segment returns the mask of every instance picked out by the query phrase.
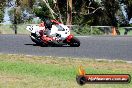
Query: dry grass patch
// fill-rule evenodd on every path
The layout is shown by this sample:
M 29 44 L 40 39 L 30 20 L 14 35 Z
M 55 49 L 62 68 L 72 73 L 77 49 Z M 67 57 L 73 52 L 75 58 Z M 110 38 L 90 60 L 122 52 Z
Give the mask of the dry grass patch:
M 39 56 L 23 55 L 14 55 L 0 54 L 0 88 L 66 88 L 83 88 L 108 88 L 132 88 L 132 84 L 90 84 L 82 86 L 79 86 L 76 82 L 76 75 L 78 70 L 78 66 L 83 65 L 84 69 L 86 69 L 86 72 L 92 74 L 90 73 L 97 74 L 110 74 L 108 73 L 117 74 L 128 74 L 132 75 L 132 64 L 124 62 L 125 61 L 116 61 L 98 60 L 82 58 L 78 58 L 62 57 L 43 57 Z

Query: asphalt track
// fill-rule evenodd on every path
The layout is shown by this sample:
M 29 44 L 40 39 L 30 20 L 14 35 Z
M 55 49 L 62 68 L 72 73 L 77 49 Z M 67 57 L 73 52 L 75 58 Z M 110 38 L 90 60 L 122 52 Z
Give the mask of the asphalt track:
M 128 36 L 123 37 L 123 36 L 114 37 L 112 36 L 92 36 L 82 37 L 78 37 L 81 42 L 81 46 L 79 47 L 70 47 L 66 46 L 62 47 L 45 47 L 35 46 L 35 44 L 31 41 L 29 36 L 27 35 L 0 35 L 0 53 L 17 54 L 37 55 L 40 56 L 51 56 L 68 57 L 80 57 L 86 58 L 101 59 L 108 59 L 112 60 L 119 59 L 123 60 L 132 61 L 132 37 Z

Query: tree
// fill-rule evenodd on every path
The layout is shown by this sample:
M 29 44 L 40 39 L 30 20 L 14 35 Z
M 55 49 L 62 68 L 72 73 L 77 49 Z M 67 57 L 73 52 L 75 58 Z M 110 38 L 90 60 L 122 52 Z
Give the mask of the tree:
M 72 0 L 67 0 L 67 23 L 65 24 L 70 25 L 72 24 Z
M 52 16 L 54 20 L 55 18 L 54 14 L 58 15 L 54 12 L 54 11 L 50 5 L 49 1 L 47 0 L 43 0 L 45 4 L 49 10 L 49 11 Z
M 32 7 L 33 9 L 33 5 L 35 1 L 36 0 L 16 0 L 14 1 L 15 3 L 15 4 L 11 10 L 9 12 L 10 19 L 13 25 L 13 28 L 15 32 L 16 35 L 17 33 L 17 25 L 24 22 L 24 15 L 23 17 L 24 13 L 23 12 L 28 9 L 28 11 L 31 11 Z M 8 3 L 12 2 L 13 0 L 9 0 Z
M 42 20 L 44 20 L 47 16 L 52 18 L 51 11 L 50 13 L 49 9 L 42 0 L 40 0 L 37 5 L 33 8 L 33 14 L 34 12 L 36 16 L 37 16 Z
M 4 14 L 2 10 L 0 8 L 0 24 L 3 20 Z
M 126 10 L 129 22 L 132 17 L 132 0 L 124 0 L 122 1 L 126 6 L 127 7 Z
M 6 0 L 0 0 L 0 24 L 3 20 L 4 16 L 4 8 L 6 4 Z
M 104 8 L 104 13 L 106 13 L 106 16 L 110 19 L 108 20 L 109 24 L 109 25 L 113 26 L 117 26 L 117 22 L 116 15 L 119 9 L 120 9 L 118 0 L 109 0 L 105 1 L 107 0 L 102 0 L 102 4 L 105 9 Z
M 75 22 L 76 19 L 80 20 L 79 21 L 78 20 L 79 24 L 85 24 L 94 25 L 92 24 L 97 25 L 97 21 L 98 22 L 96 18 L 100 16 L 99 15 L 98 13 L 103 9 L 102 6 L 99 5 L 99 3 L 93 0 L 78 0 L 80 1 L 72 0 L 74 1 L 72 2 L 76 4 L 73 4 L 73 14 L 74 15 L 73 19 Z M 81 18 L 81 19 L 77 19 L 79 18 Z
M 27 7 L 32 9 L 35 2 L 35 0 L 22 0 L 21 3 L 22 8 L 23 7 Z

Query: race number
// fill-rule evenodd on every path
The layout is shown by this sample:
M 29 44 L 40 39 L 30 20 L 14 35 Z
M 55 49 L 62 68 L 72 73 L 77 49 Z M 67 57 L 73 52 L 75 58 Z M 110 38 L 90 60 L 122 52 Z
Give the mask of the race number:
M 33 26 L 30 26 L 29 29 L 31 31 L 33 31 Z
M 35 33 L 41 30 L 39 27 L 40 26 L 34 25 L 28 25 L 26 29 L 32 33 Z

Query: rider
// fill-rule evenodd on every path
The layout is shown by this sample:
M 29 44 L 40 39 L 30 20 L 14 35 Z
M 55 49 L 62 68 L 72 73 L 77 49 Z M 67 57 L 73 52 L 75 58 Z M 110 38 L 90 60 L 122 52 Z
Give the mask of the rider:
M 48 18 L 44 18 L 46 19 L 40 23 L 39 26 L 41 29 L 39 32 L 40 36 L 43 41 L 45 41 L 45 43 L 47 43 L 51 41 L 52 41 L 52 36 L 51 38 L 48 34 L 48 31 L 51 30 L 52 26 L 52 24 L 59 24 L 59 22 L 55 20 L 51 20 L 47 17 Z

